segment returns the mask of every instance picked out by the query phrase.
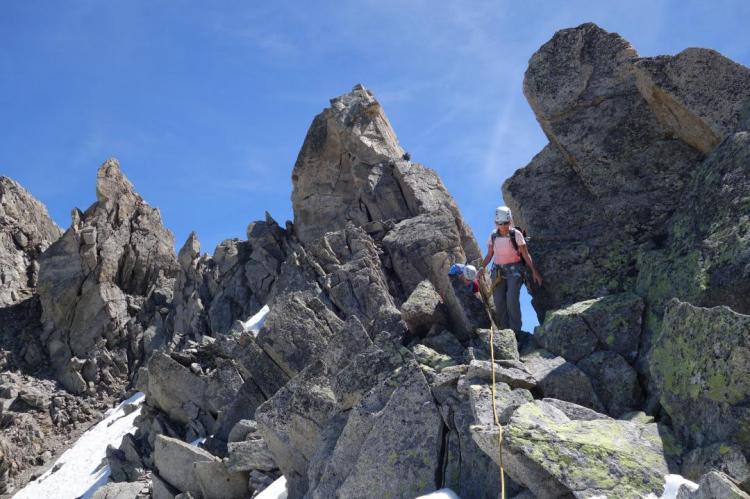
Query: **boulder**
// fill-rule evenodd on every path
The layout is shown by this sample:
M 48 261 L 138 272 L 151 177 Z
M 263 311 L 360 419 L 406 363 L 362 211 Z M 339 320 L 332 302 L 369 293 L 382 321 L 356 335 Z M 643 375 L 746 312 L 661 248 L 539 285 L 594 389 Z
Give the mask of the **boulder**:
M 598 412 L 604 412 L 604 407 L 594 391 L 591 382 L 584 372 L 570 362 L 545 350 L 535 350 L 521 357 L 525 367 L 537 381 L 537 388 L 544 397 L 554 398 L 584 406 Z
M 311 464 L 309 497 L 318 498 L 338 496 L 345 497 L 415 497 L 434 490 L 441 440 L 441 421 L 429 387 L 415 362 L 406 362 L 401 369 L 395 371 L 387 381 L 374 387 L 353 407 L 344 424 L 334 423 L 334 428 L 341 431 L 337 438 L 327 438 Z
M 343 326 L 343 322 L 319 300 L 299 292 L 280 297 L 273 304 L 257 337 L 257 343 L 284 372 L 288 376 L 293 376 L 302 370 L 323 354 L 329 342 Z
M 131 482 L 129 483 L 109 483 L 99 488 L 91 495 L 91 499 L 135 499 L 148 497 L 148 495 L 142 493 L 143 489 L 148 493 L 148 484 L 145 482 Z
M 537 379 L 520 363 L 516 364 L 504 363 L 501 361 L 494 364 L 494 371 L 495 381 L 505 383 L 514 388 L 533 389 L 537 384 Z M 488 381 L 492 381 L 493 373 L 493 364 L 489 361 L 471 360 L 466 373 L 467 379 L 479 379 Z
M 740 484 L 744 482 L 750 483 L 750 466 L 738 445 L 718 443 L 694 449 L 684 456 L 681 468 L 681 474 L 689 479 L 697 482 L 703 475 L 713 470 L 722 472 Z
M 201 462 L 220 462 L 215 456 L 193 445 L 162 435 L 158 435 L 155 442 L 154 457 L 154 465 L 160 477 L 181 492 L 188 492 L 197 497 L 202 497 L 200 482 L 194 472 L 194 463 Z
M 462 339 L 468 339 L 472 331 L 478 327 L 488 327 L 490 319 L 483 316 L 484 306 L 480 298 L 469 291 L 466 285 L 449 277 L 448 273 L 451 263 L 467 261 L 467 256 L 461 244 L 461 236 L 454 218 L 446 213 L 430 213 L 407 219 L 397 224 L 383 239 L 383 244 L 403 289 L 407 294 L 411 294 L 423 280 L 428 279 L 442 298 L 446 308 L 452 331 Z
M 159 475 L 154 474 L 152 476 L 152 499 L 174 499 L 180 492 L 169 484 L 163 480 L 158 476 Z
M 279 467 L 286 479 L 290 492 L 303 494 L 307 487 L 307 468 L 315 453 L 321 439 L 321 427 L 336 411 L 336 400 L 331 384 L 330 374 L 323 362 L 317 361 L 308 366 L 303 372 L 293 378 L 270 399 L 258 408 L 255 415 L 260 432 Z
M 699 483 L 699 488 L 694 491 L 684 485 L 678 490 L 677 499 L 749 499 L 750 495 L 742 490 L 728 477 L 725 474 L 718 471 L 711 471 L 703 476 Z
M 565 308 L 548 313 L 543 324 L 535 330 L 534 340 L 544 348 L 573 362 L 577 362 L 597 350 L 608 350 L 619 354 L 631 364 L 637 360 L 641 336 L 644 307 L 642 299 L 633 293 L 622 293 L 576 303 Z
M 228 445 L 228 455 L 227 470 L 231 472 L 248 471 L 254 469 L 268 471 L 274 470 L 279 468 L 275 461 L 264 440 L 259 435 L 258 437 L 238 442 L 230 442 Z
M 407 324 L 411 333 L 417 335 L 423 335 L 429 331 L 431 327 L 439 323 L 442 319 L 441 306 L 442 300 L 432 284 L 427 279 L 418 284 L 407 300 L 400 308 L 401 313 L 404 320 Z
M 604 405 L 608 414 L 617 417 L 625 413 L 641 407 L 643 403 L 643 396 L 636 372 L 625 360 L 621 355 L 610 351 L 598 351 L 581 360 L 577 365 L 588 377 L 598 398 Z
M 157 352 L 152 357 L 148 365 L 149 374 L 148 381 L 147 402 L 163 411 L 173 420 L 186 425 L 199 416 L 199 411 L 206 408 L 205 397 L 207 387 L 204 379 L 162 352 Z
M 750 79 L 750 69 L 728 59 L 716 51 L 702 48 L 688 48 L 674 56 L 661 56 L 641 59 L 635 63 L 636 83 L 640 92 L 646 99 L 662 126 L 703 153 L 709 153 L 730 133 L 745 125 L 743 121 L 750 92 L 747 83 Z
M 146 473 L 146 468 L 140 456 L 138 446 L 132 434 L 125 434 L 118 449 L 109 444 L 106 449 L 106 457 L 110 470 L 110 476 L 113 482 L 132 482 L 141 479 Z
M 664 409 L 670 416 L 676 433 L 691 447 L 704 447 L 716 443 L 737 444 L 746 455 L 750 450 L 750 410 L 747 405 L 750 400 L 750 380 L 746 374 L 747 366 L 750 361 L 750 316 L 739 314 L 726 307 L 702 308 L 674 300 L 667 307 L 661 334 L 655 339 L 650 367 L 654 378 L 661 389 L 661 402 Z
M 254 420 L 246 419 L 241 419 L 233 426 L 228 435 L 227 442 L 240 442 L 245 440 L 248 435 L 257 432 L 257 424 Z
M 193 473 L 200 487 L 202 497 L 214 499 L 241 499 L 247 497 L 249 493 L 248 486 L 248 477 L 247 473 L 228 471 L 224 463 L 220 461 L 198 461 L 193 463 L 192 468 Z
M 533 401 L 533 397 L 528 390 L 520 388 L 513 389 L 506 383 L 499 382 L 495 384 L 495 403 L 498 416 L 498 420 L 501 425 L 506 425 L 517 408 L 529 402 Z M 492 403 L 492 391 L 491 384 L 473 384 L 468 387 L 469 401 L 475 424 L 492 426 L 494 423 L 494 419 Z
M 465 350 L 463 346 L 451 332 L 444 330 L 438 334 L 432 335 L 422 339 L 420 343 L 442 354 L 448 355 L 448 356 L 457 361 L 463 359 Z
M 543 324 L 534 330 L 534 341 L 543 348 L 572 362 L 577 362 L 597 350 L 598 339 L 588 326 L 580 314 L 581 308 L 577 304 L 567 308 L 552 312 L 547 315 Z
M 478 329 L 476 332 L 477 338 L 472 343 L 475 349 L 475 354 L 482 360 L 490 360 L 490 337 L 493 338 L 492 345 L 493 343 L 494 357 L 497 360 L 519 360 L 519 356 L 518 345 L 514 331 L 510 329 L 496 330 L 493 334 L 491 329 Z
M 432 349 L 422 344 L 417 344 L 411 349 L 417 361 L 420 365 L 425 366 L 436 371 L 440 371 L 447 367 L 456 365 L 456 361 L 447 355 L 439 353 Z
M 655 425 L 640 425 L 629 422 L 602 419 L 588 421 L 572 420 L 552 405 L 536 400 L 519 407 L 504 430 L 503 453 L 506 470 L 513 480 L 528 488 L 538 497 L 592 497 L 596 495 L 614 497 L 639 497 L 651 493 L 661 495 L 668 470 L 661 439 Z M 495 459 L 499 456 L 496 429 L 486 426 L 476 426 L 471 428 L 475 439 L 484 451 Z
M 544 398 L 542 401 L 555 407 L 565 414 L 569 419 L 587 421 L 601 419 L 612 419 L 611 417 L 582 406 L 569 402 L 552 398 Z

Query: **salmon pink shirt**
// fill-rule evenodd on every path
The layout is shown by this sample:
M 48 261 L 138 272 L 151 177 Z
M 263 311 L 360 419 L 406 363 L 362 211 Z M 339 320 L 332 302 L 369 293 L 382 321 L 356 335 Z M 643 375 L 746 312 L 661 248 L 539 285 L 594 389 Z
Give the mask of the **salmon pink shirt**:
M 502 236 L 498 234 L 495 239 L 493 250 L 493 263 L 496 265 L 503 265 L 517 263 L 521 262 L 521 256 L 515 249 L 510 239 L 510 234 L 507 236 Z M 520 230 L 515 230 L 516 242 L 518 244 L 519 248 L 526 244 L 524 236 Z M 488 247 L 492 244 L 492 233 L 487 243 Z

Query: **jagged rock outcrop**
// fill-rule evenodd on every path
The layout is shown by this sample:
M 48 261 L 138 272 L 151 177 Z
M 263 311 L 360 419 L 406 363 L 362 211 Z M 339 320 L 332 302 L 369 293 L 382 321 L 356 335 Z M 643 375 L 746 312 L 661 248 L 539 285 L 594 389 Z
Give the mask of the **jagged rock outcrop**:
M 385 223 L 396 223 L 420 214 L 442 212 L 450 215 L 460 236 L 460 244 L 469 261 L 480 257 L 478 247 L 470 229 L 463 220 L 455 203 L 436 174 L 423 166 L 403 159 L 404 153 L 382 108 L 371 92 L 358 84 L 351 92 L 330 100 L 332 104 L 313 120 L 292 173 L 293 190 L 292 199 L 297 236 L 304 242 L 313 241 L 327 232 L 342 229 L 348 221 L 376 233 L 383 230 Z
M 740 313 L 750 313 L 748 267 L 750 248 L 748 220 L 748 166 L 750 162 L 750 70 L 711 50 L 690 48 L 675 56 L 641 58 L 625 40 L 590 23 L 556 33 L 530 60 L 523 90 L 550 143 L 526 166 L 505 182 L 502 191 L 518 222 L 531 233 L 530 248 L 546 281 L 534 296 L 534 304 L 545 323 L 536 343 L 576 363 L 597 382 L 595 388 L 612 416 L 625 407 L 635 408 L 644 396 L 646 411 L 659 411 L 659 399 L 685 395 L 659 393 L 668 386 L 652 379 L 652 347 L 662 328 L 662 317 L 670 299 L 675 298 L 700 306 L 725 305 Z M 614 345 L 587 324 L 585 315 L 560 322 L 557 310 L 572 309 L 572 304 L 633 292 L 643 298 L 642 322 L 626 321 L 632 326 L 610 337 L 622 343 Z M 612 395 L 622 396 L 625 391 L 631 395 L 615 404 Z M 720 335 L 716 340 L 719 349 L 729 348 Z M 618 386 L 621 377 L 629 381 L 627 391 Z M 611 313 L 617 324 L 625 309 Z
M 689 49 L 673 57 L 639 58 L 635 50 L 617 34 L 607 32 L 592 24 L 586 24 L 559 32 L 531 58 L 524 82 L 524 92 L 551 144 L 503 185 L 504 195 L 519 223 L 533 235 L 531 249 L 545 279 L 545 286 L 533 297 L 539 313 L 578 301 L 615 292 L 638 289 L 647 299 L 647 309 L 666 286 L 670 294 L 699 281 L 707 269 L 713 277 L 699 295 L 709 302 L 714 295 L 731 302 L 748 293 L 734 293 L 747 282 L 740 263 L 724 263 L 719 259 L 706 259 L 701 253 L 724 252 L 722 245 L 704 244 L 705 249 L 684 253 L 688 245 L 678 241 L 694 237 L 690 229 L 670 221 L 673 215 L 682 215 L 699 196 L 703 210 L 690 220 L 704 228 L 695 235 L 732 241 L 732 254 L 742 255 L 747 245 L 738 226 L 743 228 L 741 197 L 730 193 L 745 192 L 731 180 L 747 162 L 732 162 L 743 155 L 739 150 L 721 153 L 721 149 L 741 148 L 750 96 L 750 70 L 708 49 Z M 707 183 L 706 165 L 722 161 L 734 164 Z M 717 235 L 704 220 L 708 219 L 727 228 Z M 658 329 L 658 323 L 649 321 L 648 335 Z M 724 187 L 731 189 L 728 200 L 723 193 Z M 731 212 L 721 207 L 736 206 Z
M 167 341 L 164 321 L 168 313 L 177 267 L 172 233 L 163 227 L 158 209 L 149 206 L 135 191 L 132 185 L 122 173 L 116 160 L 108 160 L 98 169 L 96 187 L 97 201 L 84 213 L 73 209 L 71 227 L 41 255 L 38 288 L 43 310 L 44 333 L 42 338 L 58 379 L 70 392 L 79 393 L 89 390 L 121 391 L 143 360 L 143 344 L 163 344 Z
M 39 257 L 46 248 L 60 237 L 62 231 L 48 215 L 46 207 L 37 200 L 19 184 L 8 177 L 0 176 L 0 307 L 11 305 L 30 298 L 36 288 L 39 271 Z
M 203 255 L 193 233 L 180 252 L 175 296 L 167 325 L 174 332 L 167 352 L 156 352 L 137 378 L 148 394 L 136 434 L 110 455 L 124 457 L 123 476 L 156 467 L 153 490 L 172 495 L 189 490 L 207 497 L 253 494 L 281 473 L 286 477 L 289 497 L 412 497 L 448 486 L 465 498 L 490 498 L 499 495 L 499 451 L 492 402 L 505 431 L 508 496 L 569 497 L 661 495 L 668 471 L 676 469 L 686 450 L 695 473 L 704 473 L 715 454 L 678 445 L 668 426 L 669 418 L 647 415 L 648 352 L 660 315 L 656 298 L 643 291 L 645 252 L 666 249 L 665 226 L 672 223 L 709 146 L 715 155 L 724 145 L 695 141 L 696 123 L 681 115 L 670 123 L 663 109 L 684 109 L 710 122 L 714 135 L 741 124 L 743 119 L 712 121 L 710 110 L 692 102 L 690 78 L 675 77 L 668 60 L 647 68 L 623 39 L 588 24 L 559 34 L 532 59 L 525 90 L 552 144 L 505 186 L 516 204 L 519 224 L 530 228 L 550 287 L 536 297 L 541 312 L 551 311 L 534 336 L 499 330 L 490 340 L 488 313 L 480 297 L 459 280 L 447 275 L 451 263 L 473 261 L 480 253 L 455 204 L 433 172 L 408 160 L 376 99 L 361 86 L 338 98 L 313 121 L 293 171 L 295 222 L 282 229 L 269 218 L 250 227 L 247 241 L 227 240 L 210 257 Z M 168 463 L 184 455 L 191 485 L 168 477 Z M 726 440 L 736 450 L 721 469 L 742 471 L 743 442 Z M 260 330 L 249 331 L 244 324 L 264 304 L 270 309 Z M 727 276 L 720 289 L 739 289 L 742 280 Z M 722 108 L 736 114 L 741 99 L 727 88 L 734 102 Z M 183 443 L 208 436 L 198 451 Z M 739 191 L 729 196 L 738 207 L 745 202 Z M 673 65 L 685 74 L 690 56 Z M 557 211 L 562 199 L 571 203 L 564 215 Z M 655 184 L 673 188 L 663 196 Z M 741 170 L 732 166 L 725 170 L 730 177 Z M 715 269 L 728 259 L 716 257 Z M 164 447 L 165 435 L 176 440 Z M 490 341 L 496 357 L 490 361 Z

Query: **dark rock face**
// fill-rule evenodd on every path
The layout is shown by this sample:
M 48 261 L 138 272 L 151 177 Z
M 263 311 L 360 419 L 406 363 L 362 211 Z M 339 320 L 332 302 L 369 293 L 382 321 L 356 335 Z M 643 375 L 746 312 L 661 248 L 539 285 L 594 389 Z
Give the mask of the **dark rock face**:
M 162 225 L 159 211 L 149 206 L 135 191 L 132 185 L 124 176 L 115 160 L 107 160 L 97 172 L 97 201 L 84 213 L 74 209 L 71 227 L 40 257 L 39 290 L 43 310 L 44 342 L 59 380 L 73 393 L 82 393 L 94 385 L 106 390 L 118 390 L 116 385 L 126 383 L 142 360 L 143 342 L 158 341 L 166 335 L 164 322 L 177 271 L 173 235 Z M 95 366 L 86 370 L 87 364 Z
M 691 447 L 702 447 L 718 443 L 737 444 L 745 454 L 750 453 L 750 381 L 746 374 L 750 356 L 750 316 L 739 314 L 726 307 L 700 308 L 674 300 L 668 306 L 664 318 L 664 327 L 656 340 L 651 358 L 651 369 L 655 380 L 661 388 L 661 403 L 672 419 L 676 433 Z
M 720 317 L 733 324 L 731 331 L 742 329 L 729 310 L 668 305 L 673 297 L 700 307 L 726 306 L 740 314 L 750 314 L 748 197 L 750 70 L 708 49 L 688 49 L 675 56 L 641 58 L 625 40 L 594 25 L 586 24 L 559 32 L 531 58 L 524 82 L 524 92 L 550 142 L 531 162 L 504 183 L 503 192 L 519 223 L 531 233 L 530 247 L 545 279 L 545 285 L 534 297 L 534 304 L 544 321 L 535 342 L 585 371 L 608 414 L 617 417 L 621 409 L 637 409 L 645 395 L 645 410 L 658 411 L 660 401 L 688 448 L 744 441 L 743 395 L 727 401 L 717 377 L 728 375 L 735 367 L 714 365 L 710 352 L 726 360 L 726 352 L 739 352 L 738 332 L 728 336 L 710 323 Z M 625 299 L 612 311 L 603 306 L 596 319 L 584 310 L 574 310 L 592 299 L 607 300 L 634 294 L 641 298 Z
M 710 50 L 689 49 L 674 57 L 641 58 L 625 40 L 590 23 L 559 32 L 531 58 L 523 90 L 551 144 L 503 185 L 503 192 L 520 223 L 534 236 L 531 248 L 545 278 L 545 286 L 534 298 L 538 311 L 543 312 L 592 297 L 627 290 L 644 289 L 636 283 L 653 280 L 652 274 L 670 275 L 663 264 L 648 265 L 676 240 L 671 216 L 685 212 L 679 208 L 698 186 L 706 155 L 718 155 L 717 145 L 745 124 L 745 107 L 750 94 L 750 71 Z M 707 209 L 701 218 L 721 218 L 728 227 L 740 221 L 739 210 L 726 214 L 721 187 L 734 185 L 721 177 L 698 193 Z M 721 280 L 712 281 L 705 295 L 734 295 Z M 702 261 L 694 270 L 681 269 L 687 282 L 703 267 Z
M 30 298 L 37 285 L 39 270 L 39 257 L 48 246 L 59 238 L 62 232 L 49 216 L 45 207 L 20 185 L 7 177 L 0 176 L 0 307 L 11 305 Z

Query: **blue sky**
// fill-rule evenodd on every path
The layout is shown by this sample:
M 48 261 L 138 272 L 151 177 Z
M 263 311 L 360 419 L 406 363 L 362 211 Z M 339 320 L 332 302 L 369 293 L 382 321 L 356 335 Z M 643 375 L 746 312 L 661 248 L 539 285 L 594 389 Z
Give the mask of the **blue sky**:
M 348 2 L 148 1 L 5 1 L 0 6 L 0 174 L 15 178 L 46 204 L 53 218 L 66 229 L 72 207 L 87 208 L 95 199 L 95 171 L 105 158 L 116 157 L 143 197 L 158 208 L 180 247 L 192 229 L 197 231 L 205 252 L 227 237 L 244 237 L 246 225 L 268 211 L 281 223 L 291 218 L 291 170 L 311 119 L 333 98 L 360 82 L 372 90 L 385 108 L 402 144 L 414 160 L 437 170 L 482 242 L 490 230 L 494 207 L 500 203 L 501 182 L 529 161 L 546 143 L 520 88 L 529 56 L 557 30 L 590 21 L 626 37 L 643 56 L 676 53 L 689 46 L 710 47 L 743 64 L 750 65 L 750 1 L 632 1 L 628 2 L 474 1 L 352 1 Z M 524 316 L 527 329 L 533 325 L 527 303 Z

